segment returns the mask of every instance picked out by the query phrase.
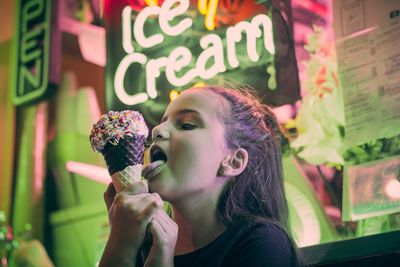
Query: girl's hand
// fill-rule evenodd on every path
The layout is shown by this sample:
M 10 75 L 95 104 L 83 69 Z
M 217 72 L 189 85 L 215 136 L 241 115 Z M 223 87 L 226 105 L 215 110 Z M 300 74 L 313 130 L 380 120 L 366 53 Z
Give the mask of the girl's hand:
M 178 228 L 177 224 L 173 221 L 163 209 L 159 209 L 154 215 L 149 225 L 149 229 L 152 235 L 152 245 L 145 263 L 144 267 L 170 267 L 174 266 L 174 261 L 175 247 L 177 240 L 178 232 Z
M 105 253 L 103 253 L 102 262 L 126 262 L 134 260 L 143 243 L 145 236 L 147 227 L 154 214 L 163 207 L 163 202 L 158 194 L 154 194 L 148 193 L 147 183 L 143 181 L 133 184 L 124 190 L 117 194 L 111 183 L 104 195 L 104 197 L 109 213 L 109 220 L 111 229 L 108 241 L 106 246 Z M 129 266 L 122 263 L 120 266 Z M 118 264 L 113 266 L 119 266 Z
M 148 188 L 147 183 L 142 181 L 131 185 L 121 192 L 116 194 L 109 209 L 109 217 L 111 228 L 110 236 L 118 236 L 119 243 L 128 245 L 131 247 L 139 250 L 144 240 L 147 227 L 156 211 L 162 209 L 163 205 L 163 202 L 158 194 L 154 193 L 148 193 Z

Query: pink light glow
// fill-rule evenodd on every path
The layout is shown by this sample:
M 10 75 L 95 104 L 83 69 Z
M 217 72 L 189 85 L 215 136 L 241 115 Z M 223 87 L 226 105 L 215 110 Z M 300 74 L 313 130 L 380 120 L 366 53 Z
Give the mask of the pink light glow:
M 372 31 L 376 30 L 378 27 L 379 26 L 375 26 L 373 27 L 367 28 L 363 30 L 359 31 L 358 31 L 343 38 L 337 41 L 340 42 L 346 40 L 351 39 L 357 36 L 360 36 Z
M 298 1 L 293 1 L 292 5 L 295 6 L 299 6 L 305 9 L 310 10 L 322 17 L 326 17 L 328 11 L 326 6 L 315 1 L 311 0 L 300 0 Z
M 98 166 L 85 163 L 72 161 L 68 161 L 66 164 L 66 168 L 69 172 L 78 174 L 96 182 L 104 184 L 108 184 L 112 181 L 106 168 Z
M 386 185 L 384 189 L 385 194 L 390 198 L 396 200 L 400 199 L 400 182 L 396 179 L 391 179 Z
M 277 107 L 273 108 L 273 112 L 275 115 L 279 123 L 284 123 L 286 122 L 293 117 L 293 112 L 294 114 L 293 107 L 290 105 L 284 105 Z
M 33 164 L 33 200 L 36 202 L 40 201 L 43 195 L 43 187 L 45 176 L 45 160 L 46 142 L 47 120 L 47 113 L 48 109 L 47 107 L 47 103 L 42 103 L 38 105 L 36 114 L 35 123 L 35 131 L 34 144 L 33 155 L 34 159 Z
M 89 24 L 82 24 L 80 29 L 80 33 L 78 39 L 79 46 L 83 57 L 86 61 L 96 64 L 100 66 L 104 67 L 106 63 L 106 43 L 105 30 L 104 28 Z

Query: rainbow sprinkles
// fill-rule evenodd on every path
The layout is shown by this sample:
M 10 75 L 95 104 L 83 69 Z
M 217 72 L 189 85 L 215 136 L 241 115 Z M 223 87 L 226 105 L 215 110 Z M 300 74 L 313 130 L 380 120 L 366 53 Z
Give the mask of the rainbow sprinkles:
M 110 111 L 106 114 L 103 114 L 98 122 L 94 124 L 90 135 L 90 139 L 91 145 L 94 151 L 101 153 L 108 142 L 113 145 L 117 145 L 120 139 L 126 136 L 144 135 L 146 139 L 149 131 L 147 126 L 141 113 L 136 111 L 128 110 L 122 111 Z

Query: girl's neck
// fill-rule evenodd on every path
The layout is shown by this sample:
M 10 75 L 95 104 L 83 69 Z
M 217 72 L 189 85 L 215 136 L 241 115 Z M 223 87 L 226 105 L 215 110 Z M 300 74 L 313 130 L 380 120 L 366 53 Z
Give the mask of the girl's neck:
M 207 245 L 221 234 L 226 228 L 217 220 L 217 208 L 219 192 L 214 192 L 216 196 L 210 196 L 208 193 L 207 196 L 192 196 L 183 201 L 181 199 L 178 204 L 172 202 L 173 218 L 179 227 L 178 238 L 176 246 L 176 255 L 185 254 L 191 252 Z

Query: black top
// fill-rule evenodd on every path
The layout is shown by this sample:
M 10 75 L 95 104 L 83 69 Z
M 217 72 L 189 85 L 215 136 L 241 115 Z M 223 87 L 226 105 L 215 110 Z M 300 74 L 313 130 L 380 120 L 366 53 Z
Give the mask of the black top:
M 203 266 L 208 267 L 283 267 L 296 266 L 294 249 L 290 240 L 286 233 L 280 228 L 273 223 L 263 220 L 258 220 L 257 222 L 249 223 L 239 223 L 228 227 L 226 231 L 206 246 L 187 254 L 175 256 L 174 267 L 199 267 Z

